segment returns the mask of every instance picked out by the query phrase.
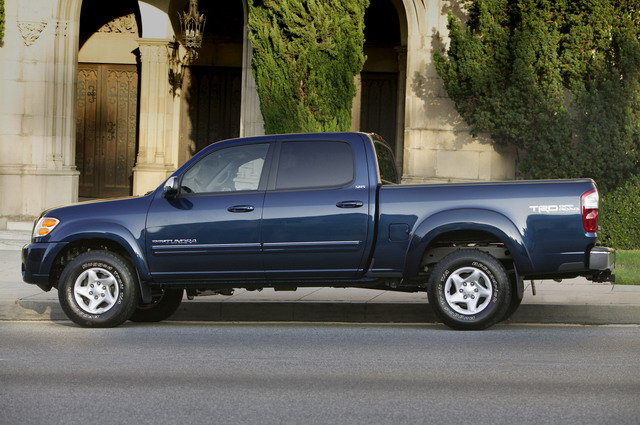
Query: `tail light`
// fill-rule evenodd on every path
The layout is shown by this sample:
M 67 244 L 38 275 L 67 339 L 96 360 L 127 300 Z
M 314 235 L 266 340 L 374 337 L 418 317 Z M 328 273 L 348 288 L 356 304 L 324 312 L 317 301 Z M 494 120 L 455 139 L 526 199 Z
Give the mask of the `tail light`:
M 599 205 L 599 195 L 596 189 L 593 189 L 583 194 L 581 198 L 583 227 L 586 232 L 596 232 L 597 230 L 598 213 Z

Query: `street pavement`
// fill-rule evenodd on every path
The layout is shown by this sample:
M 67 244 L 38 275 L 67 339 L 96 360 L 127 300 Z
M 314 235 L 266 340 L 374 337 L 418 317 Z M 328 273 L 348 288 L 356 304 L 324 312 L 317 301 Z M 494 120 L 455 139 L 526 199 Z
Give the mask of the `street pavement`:
M 236 290 L 232 296 L 215 295 L 186 300 L 170 320 L 175 321 L 346 322 L 407 323 L 435 323 L 436 319 L 427 302 L 426 293 L 410 293 L 352 288 L 301 288 L 296 291 L 277 291 L 267 288 L 261 291 Z M 511 319 L 511 323 L 533 323 L 599 325 L 617 324 L 640 325 L 640 286 L 629 286 L 604 283 L 593 283 L 583 278 L 577 278 L 559 282 L 552 281 L 535 281 L 536 296 L 530 282 L 525 282 L 525 293 L 522 305 Z M 37 287 L 23 282 L 21 272 L 21 247 L 29 241 L 31 224 L 16 223 L 8 230 L 0 230 L 0 320 L 67 320 L 58 302 L 56 289 L 45 293 Z

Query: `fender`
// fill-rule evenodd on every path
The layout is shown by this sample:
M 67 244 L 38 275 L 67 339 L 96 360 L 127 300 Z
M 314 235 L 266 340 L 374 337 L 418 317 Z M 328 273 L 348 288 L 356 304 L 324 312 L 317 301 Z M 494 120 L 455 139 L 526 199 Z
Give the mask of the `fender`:
M 418 273 L 423 254 L 434 239 L 446 232 L 470 230 L 490 233 L 503 242 L 511 254 L 514 262 L 519 272 L 531 270 L 532 265 L 529 253 L 523 240 L 524 228 L 521 232 L 516 225 L 505 216 L 497 212 L 483 209 L 457 209 L 455 210 L 447 210 L 439 212 L 426 218 L 416 226 L 407 250 L 405 266 L 405 276 L 414 276 Z
M 101 239 L 113 241 L 125 249 L 133 261 L 141 282 L 150 278 L 148 267 L 143 250 L 139 241 L 142 240 L 142 230 L 139 238 L 136 238 L 127 228 L 122 225 L 117 223 L 91 220 L 91 222 L 85 221 L 75 221 L 65 226 L 56 229 L 55 236 L 57 241 L 68 243 L 72 243 L 80 240 L 93 239 Z

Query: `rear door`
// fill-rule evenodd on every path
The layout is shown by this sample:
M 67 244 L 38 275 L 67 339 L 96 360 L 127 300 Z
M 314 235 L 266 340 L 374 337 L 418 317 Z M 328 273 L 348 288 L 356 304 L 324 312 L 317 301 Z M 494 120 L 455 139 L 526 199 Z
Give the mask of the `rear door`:
M 373 207 L 370 195 L 363 136 L 355 134 L 349 137 L 332 139 L 331 135 L 318 135 L 318 139 L 301 140 L 295 135 L 279 136 L 276 154 L 277 163 L 271 175 L 264 205 L 262 231 L 264 264 L 267 277 L 294 278 L 354 278 L 361 272 L 371 238 Z

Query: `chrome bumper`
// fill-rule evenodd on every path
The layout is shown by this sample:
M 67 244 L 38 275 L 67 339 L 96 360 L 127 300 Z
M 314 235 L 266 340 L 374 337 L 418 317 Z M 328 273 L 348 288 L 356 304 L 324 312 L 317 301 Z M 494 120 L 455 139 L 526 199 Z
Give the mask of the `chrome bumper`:
M 616 250 L 611 248 L 601 247 L 594 247 L 591 251 L 589 257 L 589 269 L 594 270 L 598 270 L 603 271 L 607 270 L 612 272 L 615 268 L 616 258 Z

